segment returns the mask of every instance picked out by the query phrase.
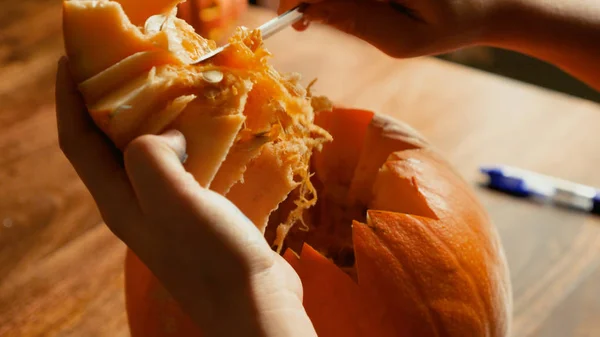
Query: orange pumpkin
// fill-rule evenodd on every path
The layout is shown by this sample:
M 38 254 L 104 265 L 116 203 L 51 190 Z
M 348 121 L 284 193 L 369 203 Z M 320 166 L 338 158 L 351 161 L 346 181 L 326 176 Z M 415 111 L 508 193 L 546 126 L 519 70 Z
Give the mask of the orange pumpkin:
M 236 22 L 248 7 L 247 0 L 190 0 L 179 4 L 178 16 L 193 26 L 198 34 L 209 39 L 215 40 L 219 40 L 225 37 L 230 30 L 234 27 Z
M 70 1 L 63 2 L 65 45 L 72 70 L 93 120 L 120 149 L 137 136 L 177 127 L 187 138 L 189 160 L 184 164 L 201 185 L 225 195 L 263 231 L 266 239 L 281 251 L 303 281 L 305 308 L 319 336 L 396 336 L 419 337 L 507 336 L 510 328 L 511 290 L 504 255 L 495 229 L 470 187 L 419 134 L 400 122 L 365 110 L 333 108 L 326 98 L 315 96 L 299 84 L 297 76 L 283 76 L 270 66 L 258 32 L 239 29 L 231 41 L 232 47 L 204 65 L 191 65 L 195 59 L 216 45 L 195 34 L 193 28 L 175 16 L 177 0 L 155 0 L 146 6 L 131 6 L 128 1 Z M 127 311 L 132 336 L 201 336 L 200 331 L 138 258 L 129 251 L 125 262 Z

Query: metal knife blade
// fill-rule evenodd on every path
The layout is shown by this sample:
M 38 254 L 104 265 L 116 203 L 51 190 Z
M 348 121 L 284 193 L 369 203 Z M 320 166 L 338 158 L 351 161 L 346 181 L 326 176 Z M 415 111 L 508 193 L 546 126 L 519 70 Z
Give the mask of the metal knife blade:
M 266 39 L 270 37 L 276 33 L 300 20 L 303 16 L 302 10 L 306 7 L 306 4 L 301 4 L 268 21 L 259 27 L 258 28 L 261 32 L 262 38 Z M 230 45 L 228 43 L 208 53 L 201 56 L 194 64 L 198 64 L 207 60 L 213 57 L 221 52 L 226 49 Z

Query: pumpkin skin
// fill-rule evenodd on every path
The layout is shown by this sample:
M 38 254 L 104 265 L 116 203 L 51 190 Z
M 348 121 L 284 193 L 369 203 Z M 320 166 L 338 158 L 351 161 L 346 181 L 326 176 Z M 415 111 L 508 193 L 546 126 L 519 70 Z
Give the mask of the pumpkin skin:
M 227 34 L 235 25 L 235 23 L 248 8 L 248 4 L 246 0 L 190 0 L 179 4 L 178 16 L 186 21 L 195 28 L 196 32 L 200 35 L 211 40 L 220 40 L 227 36 Z
M 346 192 L 346 207 L 368 208 L 365 222 L 352 221 L 352 240 L 356 263 L 356 281 L 308 245 L 304 245 L 300 257 L 287 251 L 284 256 L 299 274 L 303 284 L 305 308 L 320 336 L 505 336 L 509 335 L 512 306 L 511 287 L 505 258 L 495 229 L 470 187 L 432 147 L 416 132 L 398 121 L 363 110 L 334 109 L 317 120 L 329 119 L 329 125 L 323 125 L 333 136 L 333 142 L 325 145 L 323 151 L 315 154 L 314 161 L 324 160 L 323 166 L 315 165 L 317 175 L 326 180 L 325 184 L 341 185 Z M 362 192 L 365 180 L 370 187 L 369 193 Z M 338 162 L 353 163 L 341 169 Z M 337 145 L 336 140 L 343 140 L 346 132 L 346 142 Z M 319 169 L 332 171 L 320 175 Z M 326 197 L 321 189 L 321 201 Z
M 265 61 L 267 52 L 260 48 L 260 37 L 240 31 L 232 49 L 205 66 L 190 68 L 191 59 L 216 47 L 214 43 L 196 36 L 192 27 L 173 18 L 168 27 L 158 29 L 152 20 L 162 21 L 181 1 L 153 0 L 146 6 L 135 6 L 135 0 L 103 1 L 70 0 L 63 3 L 65 46 L 72 72 L 96 125 L 121 149 L 139 135 L 176 127 L 187 137 L 189 158 L 185 165 L 201 185 L 225 195 L 261 229 L 269 242 L 276 242 L 281 234 L 277 225 L 291 220 L 299 186 L 315 188 L 320 201 L 298 208 L 309 229 L 285 228 L 284 257 L 301 277 L 304 293 L 304 306 L 319 336 L 396 336 L 419 337 L 508 336 L 510 328 L 511 288 L 505 259 L 496 231 L 470 187 L 418 133 L 399 121 L 368 111 L 330 106 L 298 86 L 296 80 L 278 75 Z M 125 263 L 127 313 L 132 336 L 202 336 L 199 330 L 142 262 L 128 250 Z M 221 71 L 223 78 L 215 82 L 206 76 L 213 70 Z M 297 174 L 307 178 L 309 170 L 315 174 L 309 181 L 295 181 Z

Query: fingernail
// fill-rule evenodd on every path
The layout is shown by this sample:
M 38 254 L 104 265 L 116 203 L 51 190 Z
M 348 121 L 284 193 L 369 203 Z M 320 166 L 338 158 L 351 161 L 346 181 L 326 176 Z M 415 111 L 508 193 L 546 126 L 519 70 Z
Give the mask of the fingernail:
M 161 137 L 165 138 L 169 146 L 177 155 L 179 159 L 182 164 L 187 161 L 188 157 L 186 150 L 186 140 L 184 134 L 177 130 L 171 129 L 161 134 Z
M 306 30 L 309 26 L 310 24 L 310 20 L 306 19 L 302 19 L 293 25 L 293 28 L 297 30 L 298 31 L 302 31 Z

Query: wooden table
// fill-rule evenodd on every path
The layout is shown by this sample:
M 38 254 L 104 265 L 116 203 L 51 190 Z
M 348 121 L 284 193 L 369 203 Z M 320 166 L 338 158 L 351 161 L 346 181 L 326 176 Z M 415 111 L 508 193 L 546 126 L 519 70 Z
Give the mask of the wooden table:
M 0 336 L 128 336 L 124 311 L 122 262 L 125 248 L 102 224 L 91 198 L 58 148 L 53 100 L 53 85 L 56 61 L 62 52 L 59 0 L 0 0 L 0 142 Z M 360 41 L 320 27 L 301 34 L 289 30 L 267 41 L 279 69 L 303 73 L 307 82 L 318 75 L 317 91 L 349 106 L 368 108 L 403 119 L 421 131 L 448 156 L 462 174 L 476 185 L 478 165 L 489 163 L 506 163 L 600 187 L 600 149 L 600 109 L 598 105 L 429 58 L 400 61 L 390 59 Z M 499 228 L 511 268 L 515 299 L 514 337 L 600 336 L 600 221 L 592 216 L 537 205 L 481 189 L 477 190 Z M 269 17 L 270 13 L 253 10 L 244 23 L 251 28 Z

